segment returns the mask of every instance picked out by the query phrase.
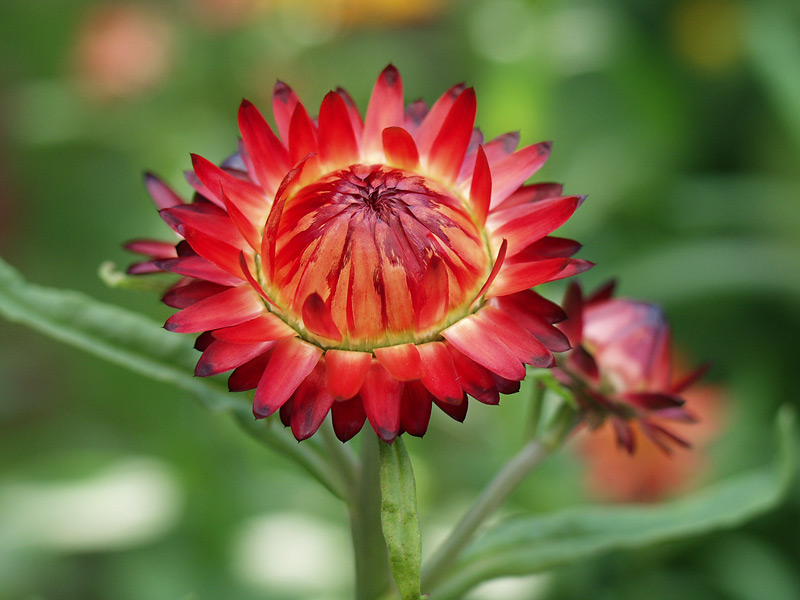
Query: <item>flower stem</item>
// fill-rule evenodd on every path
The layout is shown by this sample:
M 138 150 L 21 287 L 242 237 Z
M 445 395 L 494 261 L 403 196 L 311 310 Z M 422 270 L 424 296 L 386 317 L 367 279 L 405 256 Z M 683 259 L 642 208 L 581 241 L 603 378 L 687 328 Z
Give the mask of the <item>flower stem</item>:
M 380 465 L 378 441 L 377 436 L 362 433 L 361 466 L 350 505 L 351 530 L 354 550 L 356 585 L 356 600 L 375 600 L 387 591 L 391 582 L 386 544 L 383 536 L 381 522 Z
M 482 492 L 476 501 L 447 538 L 427 561 L 422 570 L 422 591 L 429 591 L 437 584 L 479 527 L 508 497 L 530 472 L 538 466 L 557 449 L 577 422 L 574 411 L 565 404 L 557 415 L 553 418 L 546 434 L 527 443 L 502 469 Z

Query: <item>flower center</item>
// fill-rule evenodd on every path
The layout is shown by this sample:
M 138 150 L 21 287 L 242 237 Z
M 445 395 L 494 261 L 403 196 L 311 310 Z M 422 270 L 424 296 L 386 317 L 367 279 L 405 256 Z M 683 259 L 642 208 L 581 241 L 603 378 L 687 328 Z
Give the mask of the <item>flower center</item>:
M 465 315 L 492 264 L 481 233 L 459 198 L 439 184 L 414 173 L 381 165 L 355 165 L 329 174 L 298 191 L 285 205 L 277 233 L 274 270 L 270 286 L 291 323 L 302 327 L 302 308 L 310 295 L 320 295 L 343 339 L 334 343 L 316 339 L 323 346 L 366 350 L 387 345 L 432 339 L 446 326 Z

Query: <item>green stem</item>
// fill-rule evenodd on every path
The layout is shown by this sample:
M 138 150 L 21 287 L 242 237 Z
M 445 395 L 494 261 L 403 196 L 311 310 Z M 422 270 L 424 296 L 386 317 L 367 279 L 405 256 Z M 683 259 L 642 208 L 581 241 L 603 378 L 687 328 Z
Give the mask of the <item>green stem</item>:
M 386 544 L 383 535 L 381 521 L 380 469 L 378 439 L 370 430 L 362 434 L 362 453 L 361 466 L 350 506 L 350 518 L 355 560 L 356 600 L 375 600 L 388 590 L 391 582 Z
M 358 472 L 360 465 L 359 460 L 350 447 L 344 444 L 336 438 L 330 422 L 326 420 L 320 429 L 319 433 L 329 456 L 332 462 L 339 470 L 348 488 L 352 490 L 355 485 L 358 478 Z
M 576 422 L 573 410 L 568 407 L 555 415 L 546 435 L 533 439 L 520 450 L 502 469 L 482 492 L 474 504 L 452 531 L 449 537 L 441 544 L 427 561 L 422 571 L 422 591 L 430 591 L 438 582 L 452 564 L 486 518 L 496 511 L 530 472 L 538 466 L 558 448 Z

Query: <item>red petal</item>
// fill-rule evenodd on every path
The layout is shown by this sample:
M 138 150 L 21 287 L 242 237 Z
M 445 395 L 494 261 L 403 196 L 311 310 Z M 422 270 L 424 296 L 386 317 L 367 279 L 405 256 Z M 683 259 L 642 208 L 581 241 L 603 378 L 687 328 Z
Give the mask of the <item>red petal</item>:
M 153 264 L 162 270 L 172 272 L 181 275 L 210 281 L 225 286 L 239 286 L 242 282 L 241 277 L 233 275 L 221 269 L 204 258 L 194 255 L 170 259 L 153 261 Z
M 204 202 L 180 206 L 160 211 L 160 215 L 165 222 L 177 232 L 181 233 L 187 227 L 216 238 L 232 242 L 234 246 L 240 249 L 244 248 L 244 240 L 226 212 L 214 204 Z
M 267 342 L 248 344 L 237 344 L 216 340 L 206 348 L 197 364 L 194 372 L 196 376 L 203 377 L 211 376 L 231 370 L 244 364 L 269 350 L 277 342 Z
M 346 104 L 341 96 L 335 92 L 329 92 L 325 97 L 320 108 L 319 119 L 319 149 L 321 159 L 333 166 L 345 166 L 357 161 L 359 154 L 358 145 L 355 138 Z
M 537 312 L 536 307 L 525 302 L 526 297 L 518 294 L 496 298 L 497 306 L 511 318 L 516 324 L 534 335 L 552 351 L 557 352 L 562 352 L 570 349 L 571 345 L 566 335 L 551 324 Z
M 517 357 L 501 342 L 494 337 L 477 321 L 472 317 L 466 317 L 440 333 L 452 346 L 477 363 L 507 379 L 518 381 L 525 377 L 525 368 Z
M 340 350 L 328 350 L 326 354 L 327 380 L 328 390 L 337 399 L 344 399 L 351 398 L 358 393 L 369 370 L 372 360 L 371 353 Z
M 561 329 L 569 339 L 571 345 L 576 348 L 579 346 L 582 340 L 583 324 L 583 307 L 584 303 L 580 283 L 576 281 L 571 281 L 568 287 L 563 301 L 564 309 L 567 315 L 567 320 L 560 324 Z
M 515 191 L 545 163 L 549 155 L 552 146 L 552 142 L 544 142 L 521 149 L 492 166 L 493 185 L 491 205 L 496 207 Z
M 624 401 L 647 410 L 654 411 L 682 406 L 686 402 L 681 398 L 673 394 L 663 393 L 658 393 L 643 392 L 639 393 L 626 393 L 621 396 Z
M 267 212 L 269 205 L 269 199 L 261 187 L 248 181 L 243 180 L 220 168 L 201 156 L 194 154 L 191 155 L 194 171 L 197 176 L 207 189 L 210 199 L 220 206 L 224 206 L 223 193 L 227 196 L 229 201 L 233 203 L 250 219 L 258 219 Z
M 292 397 L 291 428 L 296 439 L 301 440 L 309 438 L 316 432 L 335 401 L 326 388 L 326 381 L 325 368 L 320 360 L 311 373 L 300 385 Z
M 332 319 L 330 308 L 316 292 L 307 297 L 302 307 L 302 316 L 305 327 L 313 334 L 330 340 L 341 341 L 343 337 Z
M 530 263 L 505 264 L 495 280 L 486 293 L 487 297 L 503 296 L 519 292 L 547 282 L 571 276 L 584 271 L 591 267 L 592 263 L 578 259 L 547 259 Z
M 291 165 L 295 165 L 305 158 L 310 154 L 318 152 L 316 128 L 302 104 L 298 102 L 296 106 L 290 122 L 288 141 L 290 160 Z
M 362 147 L 364 154 L 368 156 L 381 152 L 383 146 L 382 133 L 387 127 L 402 126 L 404 122 L 403 89 L 401 77 L 394 65 L 388 65 L 378 77 L 372 92 L 366 114 Z
M 375 348 L 374 353 L 379 362 L 384 366 L 391 376 L 400 381 L 407 381 L 419 379 L 423 376 L 423 367 L 418 349 L 413 343 L 408 343 L 387 347 Z
M 555 365 L 554 357 L 548 349 L 533 335 L 521 330 L 518 323 L 501 310 L 493 306 L 486 306 L 474 314 L 474 318 L 485 328 L 485 334 L 496 338 L 507 347 L 521 362 L 540 368 L 548 368 Z
M 167 185 L 157 177 L 151 173 L 145 173 L 145 184 L 149 194 L 158 208 L 159 209 L 169 208 L 184 204 L 184 200 Z
M 177 253 L 174 242 L 165 242 L 160 240 L 138 239 L 127 243 L 123 246 L 126 250 L 155 258 L 169 258 L 176 257 Z
M 243 100 L 239 109 L 238 120 L 239 127 L 246 150 L 252 162 L 256 178 L 268 195 L 272 196 L 290 167 L 289 162 L 288 151 L 278 139 L 258 109 L 247 100 Z
M 442 320 L 448 309 L 449 303 L 449 285 L 447 269 L 444 263 L 438 256 L 434 256 L 428 264 L 427 269 L 420 283 L 417 301 L 417 329 L 423 330 Z
M 410 382 L 406 384 L 401 401 L 400 418 L 400 426 L 402 430 L 416 437 L 423 437 L 427 430 L 431 414 L 432 404 L 432 396 L 425 388 L 417 382 Z
M 546 182 L 533 184 L 526 185 L 519 188 L 506 199 L 496 206 L 494 210 L 504 210 L 518 205 L 536 202 L 549 198 L 563 196 L 563 187 L 561 184 Z
M 356 396 L 349 400 L 335 402 L 331 408 L 332 422 L 335 434 L 340 441 L 345 442 L 349 440 L 361 430 L 366 419 L 366 414 L 360 397 Z
M 465 156 L 472 132 L 477 108 L 474 89 L 468 88 L 456 99 L 432 145 L 428 155 L 427 167 L 446 181 L 455 182 Z
M 391 443 L 398 434 L 399 428 L 400 401 L 403 392 L 404 384 L 394 379 L 378 361 L 373 361 L 362 386 L 360 393 L 368 420 L 379 437 L 387 443 Z
M 514 256 L 509 258 L 509 263 L 528 262 L 532 262 L 548 258 L 567 258 L 572 256 L 580 250 L 583 245 L 573 240 L 551 236 L 547 236 L 532 243 L 516 253 Z
M 415 137 L 420 156 L 427 156 L 435 139 L 439 133 L 443 123 L 457 97 L 461 95 L 466 86 L 462 83 L 452 87 L 440 97 L 427 113 L 421 123 Z
M 259 356 L 239 367 L 235 369 L 228 379 L 228 389 L 233 392 L 238 392 L 245 391 L 256 388 L 265 368 L 267 366 L 271 352 L 268 350 L 266 353 Z
M 470 191 L 470 200 L 472 204 L 473 216 L 476 222 L 482 226 L 486 223 L 486 219 L 488 214 L 491 199 L 492 183 L 492 176 L 486 156 L 483 148 L 479 146 L 476 156 L 474 172 L 473 173 Z
M 162 297 L 162 301 L 168 306 L 180 309 L 186 308 L 198 302 L 216 294 L 225 291 L 229 287 L 206 281 L 193 281 L 187 284 L 178 286 L 172 288 Z
M 274 86 L 272 103 L 273 113 L 278 131 L 284 145 L 288 146 L 290 124 L 292 116 L 298 103 L 298 98 L 294 91 L 286 84 L 278 80 Z
M 439 400 L 435 397 L 433 399 L 434 403 L 444 412 L 449 416 L 458 422 L 462 422 L 465 420 L 468 408 L 468 401 L 467 396 L 465 393 L 458 403 L 446 403 Z
M 268 364 L 259 382 L 255 396 L 253 410 L 256 418 L 266 417 L 272 414 L 282 406 L 292 395 L 303 380 L 311 373 L 322 354 L 322 350 L 318 347 L 296 338 L 285 338 L 278 343 L 273 350 Z
M 255 318 L 235 326 L 218 329 L 213 333 L 216 339 L 232 343 L 241 344 L 269 341 L 295 336 L 296 332 L 278 317 L 270 313 L 265 313 Z
M 460 383 L 464 391 L 478 400 L 485 404 L 495 405 L 499 403 L 499 393 L 495 383 L 494 379 L 489 371 L 460 352 L 450 345 L 449 350 L 455 366 L 460 378 Z
M 498 220 L 506 216 L 511 218 L 498 227 L 490 226 L 494 230 L 493 234 L 498 239 L 503 238 L 508 240 L 509 244 L 508 255 L 512 256 L 526 248 L 532 243 L 544 237 L 559 227 L 568 220 L 583 201 L 584 197 L 575 196 L 543 200 L 529 205 L 525 205 L 497 213 L 493 213 L 492 221 Z
M 388 127 L 382 131 L 383 149 L 388 164 L 402 169 L 414 171 L 419 169 L 419 155 L 413 138 L 409 132 L 401 127 Z
M 459 382 L 459 377 L 450 354 L 445 344 L 441 342 L 431 342 L 417 346 L 422 363 L 423 371 L 421 382 L 435 397 L 444 402 L 456 404 L 460 402 L 464 393 Z
M 233 246 L 219 239 L 190 228 L 182 227 L 180 231 L 195 252 L 202 257 L 232 275 L 242 278 L 242 271 L 239 262 L 239 258 L 241 251 L 240 247 Z
M 347 91 L 341 88 L 337 88 L 336 91 L 342 98 L 346 105 L 352 128 L 357 142 L 363 139 L 364 124 L 360 112 L 352 98 Z
M 192 333 L 206 331 L 234 325 L 253 319 L 264 311 L 264 306 L 250 287 L 245 285 L 232 288 L 203 300 L 175 314 L 166 321 L 165 328 L 171 331 L 182 333 Z

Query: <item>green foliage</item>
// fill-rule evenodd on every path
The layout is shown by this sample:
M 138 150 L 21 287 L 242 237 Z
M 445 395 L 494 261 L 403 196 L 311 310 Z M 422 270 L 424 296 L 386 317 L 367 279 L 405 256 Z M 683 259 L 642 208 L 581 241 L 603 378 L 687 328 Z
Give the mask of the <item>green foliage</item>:
M 468 547 L 448 578 L 432 592 L 431 598 L 437 600 L 461 598 L 469 589 L 486 580 L 499 577 L 537 573 L 580 561 L 615 550 L 638 549 L 738 526 L 776 506 L 786 495 L 794 477 L 796 465 L 795 412 L 786 407 L 778 416 L 776 431 L 780 449 L 778 458 L 773 466 L 732 478 L 693 496 L 659 505 L 601 506 L 580 507 L 553 514 L 516 516 L 501 521 Z

